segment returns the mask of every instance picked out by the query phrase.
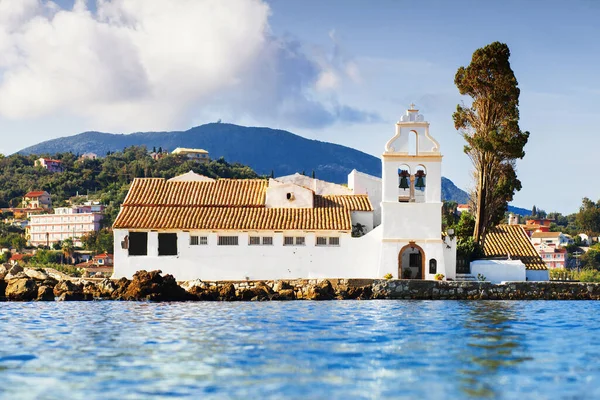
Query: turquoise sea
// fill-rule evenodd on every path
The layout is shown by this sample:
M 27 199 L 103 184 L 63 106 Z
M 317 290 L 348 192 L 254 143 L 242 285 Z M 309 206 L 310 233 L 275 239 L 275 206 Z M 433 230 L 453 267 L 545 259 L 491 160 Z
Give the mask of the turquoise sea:
M 600 399 L 600 302 L 536 301 L 495 302 L 491 301 L 345 301 L 315 302 L 292 302 L 207 303 L 64 302 L 58 303 L 0 303 L 0 397 L 4 399 L 125 399 L 186 398 L 213 399 L 453 399 L 473 398 L 494 399 Z

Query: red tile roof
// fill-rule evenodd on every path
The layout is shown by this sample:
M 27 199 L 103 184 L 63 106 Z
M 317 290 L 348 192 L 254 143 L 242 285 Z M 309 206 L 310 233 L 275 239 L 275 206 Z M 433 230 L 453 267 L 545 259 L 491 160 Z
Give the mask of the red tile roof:
M 114 224 L 114 229 L 187 229 L 210 230 L 327 230 L 348 231 L 352 229 L 350 215 L 351 211 L 373 211 L 372 206 L 367 195 L 354 195 L 314 196 L 314 208 L 266 208 L 265 203 L 268 180 L 245 180 L 221 179 L 214 182 L 171 182 L 161 179 L 135 179 Z
M 518 259 L 530 270 L 546 270 L 546 266 L 522 227 L 518 225 L 498 225 L 490 230 L 486 235 L 483 250 L 486 258 L 495 258 L 500 257 L 505 258 L 509 256 L 513 259 Z
M 45 194 L 47 195 L 48 193 L 44 191 L 31 191 L 24 195 L 24 197 L 34 198 L 36 197 L 40 197 Z

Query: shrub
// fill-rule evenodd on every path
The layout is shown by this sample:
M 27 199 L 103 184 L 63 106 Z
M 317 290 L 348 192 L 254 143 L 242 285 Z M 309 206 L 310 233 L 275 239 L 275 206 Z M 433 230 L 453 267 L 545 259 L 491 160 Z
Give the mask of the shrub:
M 384 279 L 389 280 L 393 278 L 393 275 L 390 273 L 388 273 L 384 275 Z
M 445 275 L 443 274 L 437 274 L 434 276 L 434 280 L 439 281 L 443 281 L 445 277 Z
M 578 273 L 578 276 L 579 274 L 578 280 L 582 282 L 600 282 L 600 271 L 593 269 L 585 269 Z

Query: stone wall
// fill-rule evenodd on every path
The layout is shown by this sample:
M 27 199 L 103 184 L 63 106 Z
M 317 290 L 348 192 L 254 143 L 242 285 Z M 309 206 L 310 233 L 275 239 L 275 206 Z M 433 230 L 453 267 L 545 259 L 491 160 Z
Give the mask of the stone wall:
M 203 301 L 246 301 L 363 299 L 474 300 L 486 299 L 495 300 L 600 300 L 600 284 L 571 282 L 511 282 L 504 284 L 494 284 L 487 282 L 472 282 L 368 279 L 317 279 L 246 281 L 227 281 L 211 282 L 198 280 L 178 282 L 170 275 L 162 276 L 160 271 L 138 271 L 131 280 L 125 279 L 96 281 L 55 275 L 51 269 L 43 271 L 20 267 L 0 266 L 0 300 L 22 301 L 90 300 Z
M 276 294 L 286 289 L 286 299 L 371 299 L 472 300 L 484 299 L 491 300 L 600 300 L 600 284 L 594 283 L 566 282 L 511 282 L 504 284 L 492 284 L 488 282 L 425 281 L 417 280 L 325 279 L 311 280 L 277 281 L 241 281 L 205 282 L 197 281 L 185 282 L 180 284 L 189 291 L 191 287 L 197 286 L 198 291 L 220 291 L 230 286 L 237 295 L 230 300 L 263 300 L 259 298 L 239 295 L 254 290 L 258 287 L 265 287 L 271 289 L 274 300 L 278 299 Z

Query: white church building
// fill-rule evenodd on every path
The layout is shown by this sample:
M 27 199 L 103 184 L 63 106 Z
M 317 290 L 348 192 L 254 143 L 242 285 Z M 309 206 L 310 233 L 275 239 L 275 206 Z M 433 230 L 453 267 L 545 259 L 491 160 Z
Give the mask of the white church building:
M 382 278 L 387 274 L 404 279 L 434 279 L 436 274 L 442 274 L 447 278 L 456 278 L 456 241 L 442 234 L 441 166 L 442 158 L 438 142 L 429 134 L 429 125 L 412 106 L 396 125 L 395 135 L 387 142 L 382 158 L 382 179 L 355 171 L 349 174 L 347 187 L 326 182 L 297 174 L 268 180 L 211 179 L 190 173 L 168 180 L 153 178 L 135 179 L 114 224 L 114 278 L 131 277 L 136 271 L 160 269 L 180 280 L 256 280 L 314 278 Z

